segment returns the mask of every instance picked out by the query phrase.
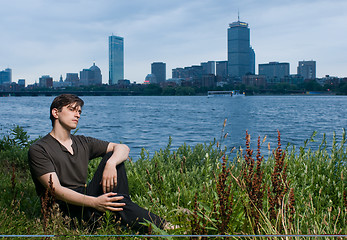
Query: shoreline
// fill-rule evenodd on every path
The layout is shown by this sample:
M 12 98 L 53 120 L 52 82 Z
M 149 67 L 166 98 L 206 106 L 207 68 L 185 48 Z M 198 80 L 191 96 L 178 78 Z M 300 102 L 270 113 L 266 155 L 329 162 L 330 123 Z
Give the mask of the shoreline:
M 198 94 L 178 95 L 169 95 L 155 94 L 151 95 L 140 92 L 131 91 L 127 92 L 123 91 L 78 91 L 69 90 L 65 91 L 26 91 L 20 92 L 22 91 L 16 92 L 0 92 L 0 97 L 23 97 L 28 96 L 32 97 L 43 96 L 57 96 L 63 93 L 75 94 L 79 96 L 208 96 L 206 91 L 206 94 L 202 94 L 196 93 Z M 291 93 L 250 93 L 252 94 L 246 92 L 246 96 L 347 96 L 347 95 L 343 94 L 339 94 L 330 92 L 320 92 L 309 91 L 305 92 L 297 93 L 299 92 Z

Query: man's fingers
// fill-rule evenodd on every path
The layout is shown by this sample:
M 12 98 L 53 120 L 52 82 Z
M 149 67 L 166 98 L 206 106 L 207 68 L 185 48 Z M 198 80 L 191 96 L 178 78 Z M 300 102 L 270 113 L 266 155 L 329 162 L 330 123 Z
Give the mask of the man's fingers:
M 105 179 L 102 181 L 102 185 L 103 191 L 104 193 L 112 191 L 114 188 L 115 187 L 117 186 L 117 178 L 114 178 L 110 180 L 109 179 Z
M 113 179 L 114 186 L 117 186 L 117 178 L 116 175 Z
M 117 202 L 123 199 L 125 197 L 121 196 L 110 194 L 110 196 L 108 198 L 109 203 L 106 205 L 109 205 L 105 208 L 111 211 L 122 211 L 123 209 L 122 207 L 126 205 L 125 203 Z
M 106 193 L 106 179 L 103 179 L 101 183 L 102 185 L 103 192 Z
M 123 196 L 119 196 L 115 195 L 117 196 L 110 196 L 109 199 L 110 202 L 116 202 L 121 200 L 125 197 Z
M 112 207 L 108 207 L 105 209 L 112 211 L 123 211 L 123 208 L 116 208 Z
M 111 192 L 107 193 L 104 195 L 107 196 L 107 200 L 110 202 L 116 202 L 122 200 L 124 197 L 125 196 L 117 195 L 117 193 Z
M 127 204 L 124 203 L 112 202 L 108 204 L 108 207 L 119 208 L 121 208 Z

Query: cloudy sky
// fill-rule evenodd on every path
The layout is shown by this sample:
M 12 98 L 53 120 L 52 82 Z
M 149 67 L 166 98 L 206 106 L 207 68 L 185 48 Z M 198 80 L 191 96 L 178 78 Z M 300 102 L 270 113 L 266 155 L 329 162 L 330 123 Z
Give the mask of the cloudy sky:
M 244 0 L 240 1 L 224 0 L 149 0 L 145 1 L 135 0 L 126 1 L 114 0 L 29 0 L 0 0 L 1 7 L 0 24 L 0 71 L 8 67 L 13 71 L 13 81 L 23 78 L 30 84 L 36 82 L 41 75 L 49 75 L 58 81 L 61 74 L 65 80 L 66 73 L 81 71 L 84 68 L 89 68 L 95 62 L 101 69 L 104 83 L 108 83 L 108 36 L 114 34 L 125 38 L 125 78 L 141 83 L 151 70 L 150 63 L 157 61 L 167 62 L 167 78 L 171 77 L 172 68 L 195 65 L 205 61 L 227 59 L 227 32 L 228 24 L 237 20 L 240 11 L 240 20 L 248 23 L 251 31 L 251 44 L 256 54 L 256 65 L 272 61 L 289 62 L 292 74 L 296 73 L 298 60 L 315 60 L 317 64 L 317 78 L 326 75 L 347 77 L 347 0 Z

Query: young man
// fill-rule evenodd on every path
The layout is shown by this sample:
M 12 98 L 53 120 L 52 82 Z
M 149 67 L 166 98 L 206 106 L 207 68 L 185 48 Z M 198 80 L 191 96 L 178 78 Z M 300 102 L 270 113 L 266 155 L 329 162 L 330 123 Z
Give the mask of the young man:
M 129 149 L 126 145 L 103 141 L 93 138 L 80 135 L 71 135 L 71 130 L 76 128 L 81 114 L 84 101 L 77 96 L 70 94 L 62 94 L 54 99 L 50 108 L 50 117 L 53 127 L 51 132 L 33 144 L 29 150 L 29 161 L 30 169 L 38 196 L 43 196 L 51 180 L 53 184 L 55 197 L 63 213 L 73 218 L 84 221 L 91 224 L 95 224 L 100 218 L 104 212 L 108 210 L 114 212 L 123 225 L 127 226 L 137 231 L 146 232 L 147 228 L 142 223 L 145 219 L 162 228 L 167 224 L 164 220 L 152 213 L 140 207 L 131 201 L 128 190 L 128 185 L 124 162 L 128 157 Z M 100 156 L 104 156 L 91 182 L 86 185 L 89 160 Z

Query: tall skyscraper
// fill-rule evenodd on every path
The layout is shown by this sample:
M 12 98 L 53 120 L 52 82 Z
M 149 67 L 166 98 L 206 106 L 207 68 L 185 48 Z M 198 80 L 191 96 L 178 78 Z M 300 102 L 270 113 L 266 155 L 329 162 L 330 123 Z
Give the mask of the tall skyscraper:
M 117 36 L 111 35 L 113 36 L 109 36 L 109 84 L 112 85 L 117 84 L 119 79 L 120 80 L 124 80 L 124 38 Z
M 241 77 L 248 73 L 255 74 L 255 55 L 254 51 L 250 45 L 250 30 L 247 23 L 241 22 L 238 18 L 238 21 L 233 23 L 229 24 L 228 33 L 228 72 L 229 76 L 234 77 Z
M 151 74 L 155 75 L 157 83 L 159 84 L 166 81 L 166 63 L 160 62 L 153 62 L 151 65 Z
M 301 76 L 305 79 L 315 79 L 316 77 L 316 61 L 310 60 L 312 61 L 299 61 L 297 69 L 297 74 Z

